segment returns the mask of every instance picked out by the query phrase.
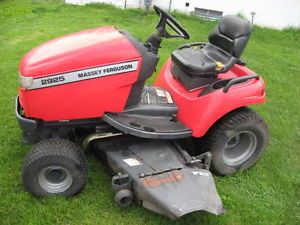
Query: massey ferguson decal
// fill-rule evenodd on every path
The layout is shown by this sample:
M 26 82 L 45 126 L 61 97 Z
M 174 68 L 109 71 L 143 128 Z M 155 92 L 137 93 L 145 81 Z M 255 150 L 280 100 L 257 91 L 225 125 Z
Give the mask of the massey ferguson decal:
M 132 62 L 127 62 L 110 65 L 98 67 L 91 68 L 83 70 L 70 72 L 62 74 L 39 78 L 34 79 L 33 82 L 32 86 L 27 89 L 32 90 L 37 89 L 54 86 L 70 83 L 86 80 L 96 78 L 108 76 L 123 73 L 129 72 L 136 71 L 138 67 L 138 61 L 130 61 Z

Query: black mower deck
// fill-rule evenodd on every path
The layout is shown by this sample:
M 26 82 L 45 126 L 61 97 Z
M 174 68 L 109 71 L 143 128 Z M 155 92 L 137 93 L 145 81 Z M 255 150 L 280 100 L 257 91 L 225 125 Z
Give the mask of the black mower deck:
M 106 113 L 102 119 L 112 126 L 125 133 L 140 137 L 146 138 L 159 139 L 171 139 L 182 138 L 191 136 L 192 131 L 180 122 L 176 120 L 176 116 L 178 109 L 172 99 L 171 95 L 165 90 L 161 88 L 145 86 L 142 94 L 140 103 L 134 107 L 128 108 L 124 112 L 119 114 Z
M 196 164 L 187 165 L 178 148 L 175 144 L 169 141 L 140 139 L 132 139 L 114 142 L 105 142 L 100 141 L 95 143 L 93 148 L 96 155 L 104 156 L 109 167 L 115 175 L 112 181 L 113 189 L 116 193 L 123 189 L 132 190 L 136 202 L 146 208 L 157 213 L 162 214 L 172 219 L 175 219 L 191 212 L 203 210 L 218 215 L 223 213 L 223 208 L 222 203 L 218 195 L 211 173 L 207 170 Z

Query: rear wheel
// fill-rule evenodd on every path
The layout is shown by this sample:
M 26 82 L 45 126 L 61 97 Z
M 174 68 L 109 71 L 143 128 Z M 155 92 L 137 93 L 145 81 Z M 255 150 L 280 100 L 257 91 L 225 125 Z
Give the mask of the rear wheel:
M 220 175 L 231 175 L 238 171 L 243 171 L 253 166 L 261 157 L 266 147 L 268 140 L 268 130 L 266 125 L 260 116 L 252 110 L 248 108 L 241 108 L 234 111 L 229 114 L 216 123 L 213 128 L 209 131 L 208 135 L 200 141 L 201 145 L 200 148 L 206 151 L 210 151 L 213 155 L 212 159 L 211 168 L 214 173 Z
M 26 155 L 23 167 L 23 182 L 26 189 L 33 194 L 37 196 L 55 195 L 56 194 L 66 196 L 73 196 L 82 190 L 85 185 L 87 177 L 87 162 L 83 151 L 74 143 L 64 139 L 55 138 L 44 140 L 36 144 L 30 152 Z

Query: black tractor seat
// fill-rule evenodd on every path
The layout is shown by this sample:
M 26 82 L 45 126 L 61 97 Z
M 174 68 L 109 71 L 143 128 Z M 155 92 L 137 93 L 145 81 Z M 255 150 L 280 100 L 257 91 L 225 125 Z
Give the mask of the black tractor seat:
M 224 73 L 231 69 L 239 60 L 248 42 L 251 32 L 251 27 L 248 21 L 232 15 L 229 15 L 222 18 L 218 26 L 216 26 L 209 36 L 209 43 L 196 43 L 183 46 L 173 52 L 171 58 L 174 65 L 172 70 L 173 76 L 177 79 L 189 90 L 209 84 L 217 79 L 217 73 Z
M 200 45 L 199 46 L 195 46 L 188 48 L 184 48 L 173 52 L 172 57 L 173 62 L 183 71 L 190 74 L 192 76 L 210 77 L 224 70 L 224 67 L 229 68 L 235 63 L 235 60 L 229 60 L 232 58 L 230 54 L 219 48 L 214 45 L 208 43 L 204 46 Z

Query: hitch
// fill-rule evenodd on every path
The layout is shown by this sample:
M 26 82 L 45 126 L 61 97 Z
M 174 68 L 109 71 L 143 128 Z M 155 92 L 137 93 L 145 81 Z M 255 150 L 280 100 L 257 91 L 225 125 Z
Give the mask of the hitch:
M 176 142 L 174 140 L 173 144 L 177 149 L 180 154 L 183 158 L 184 159 L 187 166 L 196 166 L 201 169 L 209 170 L 212 158 L 212 153 L 210 152 L 206 152 L 201 154 L 197 156 L 192 156 L 185 150 Z
M 195 157 L 191 157 L 193 158 L 191 160 L 186 162 L 188 166 L 189 165 L 200 164 L 203 169 L 209 170 L 211 162 L 212 157 L 212 153 L 210 152 L 206 152 L 204 153 L 199 155 Z

